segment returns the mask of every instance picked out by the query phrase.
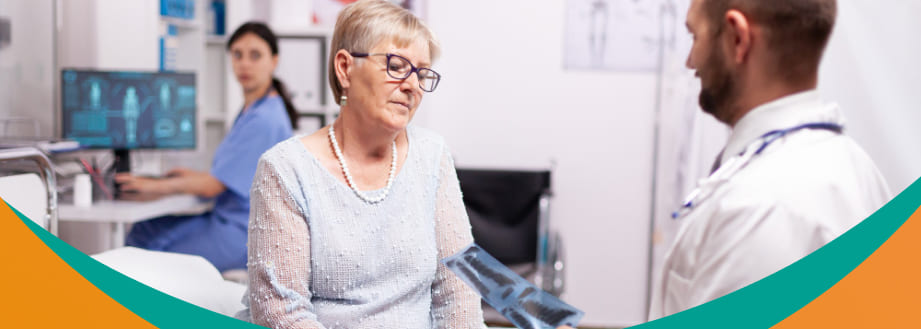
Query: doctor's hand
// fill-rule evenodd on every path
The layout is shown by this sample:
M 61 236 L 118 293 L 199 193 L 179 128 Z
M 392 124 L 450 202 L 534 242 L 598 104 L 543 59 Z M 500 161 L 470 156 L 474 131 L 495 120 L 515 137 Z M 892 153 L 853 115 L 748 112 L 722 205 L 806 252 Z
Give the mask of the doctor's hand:
M 561 327 L 557 327 L 557 329 L 573 329 L 572 327 L 566 326 L 559 326 Z

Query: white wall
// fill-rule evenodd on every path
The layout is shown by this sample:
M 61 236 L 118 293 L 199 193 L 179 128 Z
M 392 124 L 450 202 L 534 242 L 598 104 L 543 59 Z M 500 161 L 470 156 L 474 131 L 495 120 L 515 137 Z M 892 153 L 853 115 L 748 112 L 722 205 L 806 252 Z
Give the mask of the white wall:
M 20 0 L 0 1 L 0 15 L 11 20 L 11 44 L 0 50 L 0 119 L 13 117 L 37 119 L 40 129 L 39 135 L 51 137 L 54 133 L 54 98 L 50 96 L 53 90 L 55 78 L 53 34 L 54 19 L 53 10 L 53 2 L 49 0 L 34 1 Z M 32 125 L 15 124 L 8 126 L 9 131 L 1 131 L 5 128 L 0 125 L 0 135 L 5 134 L 13 136 L 34 136 Z
M 826 98 L 839 103 L 847 119 L 846 132 L 860 143 L 875 161 L 888 181 L 894 194 L 900 192 L 921 176 L 921 130 L 917 128 L 921 120 L 921 40 L 917 33 L 921 30 L 921 22 L 916 18 L 921 11 L 921 1 L 885 0 L 881 1 L 838 1 L 839 11 L 837 26 L 824 59 L 819 81 L 820 89 Z
M 515 167 L 538 167 L 556 161 L 554 184 L 555 195 L 551 219 L 561 231 L 566 246 L 567 284 L 565 300 L 587 312 L 583 325 L 625 325 L 639 323 L 645 319 L 652 150 L 652 132 L 655 95 L 655 74 L 628 74 L 609 72 L 566 71 L 562 70 L 564 11 L 565 1 L 481 1 L 433 1 L 429 2 L 428 21 L 443 43 L 443 56 L 434 66 L 444 77 L 436 93 L 427 95 L 413 123 L 433 129 L 445 137 L 455 156 L 458 166 Z
M 66 0 L 60 2 L 62 8 L 60 16 L 61 31 L 58 42 L 60 66 L 64 68 L 89 68 L 103 70 L 140 70 L 149 71 L 158 69 L 159 51 L 159 0 L 134 0 L 130 1 L 110 0 Z
M 159 69 L 159 0 L 134 0 L 130 1 L 116 0 L 96 0 L 96 39 L 97 45 L 96 69 L 109 70 L 143 70 L 154 71 Z
M 59 68 L 86 68 L 95 66 L 98 51 L 95 25 L 96 19 L 95 0 L 57 0 L 59 10 L 56 21 L 58 30 L 57 47 Z

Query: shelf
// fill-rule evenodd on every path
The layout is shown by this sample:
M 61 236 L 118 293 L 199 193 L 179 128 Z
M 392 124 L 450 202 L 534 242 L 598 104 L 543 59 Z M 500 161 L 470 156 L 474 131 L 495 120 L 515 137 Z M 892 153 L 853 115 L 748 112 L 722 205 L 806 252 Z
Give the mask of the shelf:
M 160 16 L 161 21 L 175 26 L 180 29 L 198 29 L 202 26 L 196 20 L 190 19 L 183 19 L 174 17 L 164 16 Z
M 312 108 L 314 109 L 301 109 L 297 110 L 297 114 L 310 115 L 316 115 L 325 114 L 329 111 L 325 111 L 322 109 Z
M 226 118 L 220 113 L 216 113 L 218 114 L 206 114 L 202 115 L 203 119 L 204 119 L 205 123 L 219 123 L 223 124 L 226 120 Z
M 325 118 L 327 114 L 322 112 L 306 112 L 298 111 L 296 116 L 303 117 Z
M 272 26 L 273 32 L 280 37 L 320 37 L 331 38 L 333 30 L 329 27 L 311 26 L 296 27 L 284 26 Z
M 206 45 L 214 45 L 223 46 L 226 44 L 227 38 L 226 36 L 218 35 L 207 35 L 205 39 L 206 41 Z

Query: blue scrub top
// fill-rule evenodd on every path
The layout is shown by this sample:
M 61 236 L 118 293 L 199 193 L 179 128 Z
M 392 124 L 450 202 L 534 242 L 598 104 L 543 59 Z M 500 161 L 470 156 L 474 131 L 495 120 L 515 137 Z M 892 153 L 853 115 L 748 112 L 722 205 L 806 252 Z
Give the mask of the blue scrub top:
M 293 133 L 288 115 L 281 97 L 276 95 L 263 98 L 257 101 L 248 109 L 239 114 L 231 129 L 216 150 L 210 174 L 226 185 L 226 190 L 217 196 L 212 214 L 219 221 L 237 225 L 245 230 L 248 222 L 250 203 L 249 192 L 257 167 L 260 156 L 274 145 L 291 137 Z

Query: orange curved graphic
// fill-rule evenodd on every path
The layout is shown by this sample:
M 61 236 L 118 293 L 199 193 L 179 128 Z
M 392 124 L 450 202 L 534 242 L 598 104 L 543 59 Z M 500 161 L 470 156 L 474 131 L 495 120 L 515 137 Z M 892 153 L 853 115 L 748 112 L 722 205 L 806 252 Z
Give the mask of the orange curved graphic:
M 797 328 L 921 328 L 921 208 L 919 208 L 880 248 L 843 279 L 819 297 L 774 327 L 786 329 Z
M 11 328 L 77 328 L 81 327 L 104 328 L 155 328 L 150 324 L 105 294 L 84 278 L 60 258 L 36 236 L 29 229 L 15 213 L 0 198 L 0 248 L 3 252 L 4 267 L 0 272 L 0 291 L 4 291 L 0 302 L 0 309 L 4 315 L 0 321 L 0 327 Z

